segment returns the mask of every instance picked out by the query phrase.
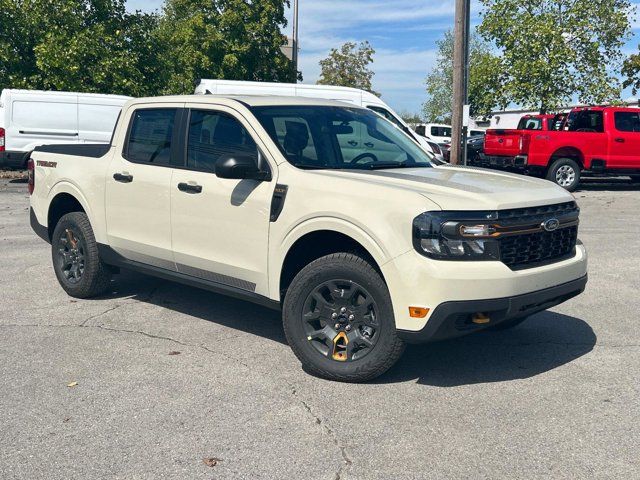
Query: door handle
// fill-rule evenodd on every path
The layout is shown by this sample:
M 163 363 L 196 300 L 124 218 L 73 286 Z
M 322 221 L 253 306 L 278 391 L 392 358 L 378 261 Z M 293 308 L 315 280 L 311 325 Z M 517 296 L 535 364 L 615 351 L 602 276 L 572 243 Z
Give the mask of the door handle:
M 358 142 L 351 140 L 352 141 L 348 141 L 347 143 L 352 146 L 354 146 L 354 147 L 358 145 Z
M 620 143 L 624 143 L 625 141 L 625 139 L 620 137 L 618 137 L 614 139 L 614 141 Z
M 373 148 L 374 146 L 374 144 L 370 142 L 368 142 L 364 143 L 365 146 L 369 148 Z
M 113 176 L 114 180 L 115 180 L 122 183 L 131 183 L 133 180 L 133 176 L 129 174 L 117 173 L 116 172 Z
M 179 190 L 187 193 L 191 193 L 198 194 L 202 192 L 202 187 L 203 186 L 199 185 L 190 184 L 182 182 L 178 184 L 178 188 Z

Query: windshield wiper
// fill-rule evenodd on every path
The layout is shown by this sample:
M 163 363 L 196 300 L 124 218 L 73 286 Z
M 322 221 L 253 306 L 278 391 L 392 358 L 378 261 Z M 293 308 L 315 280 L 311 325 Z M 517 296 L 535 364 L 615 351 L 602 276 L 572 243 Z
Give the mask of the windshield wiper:
M 381 169 L 404 168 L 422 168 L 430 166 L 428 165 L 422 165 L 414 163 L 409 164 L 405 162 L 371 162 L 373 163 L 363 165 L 363 168 L 373 170 Z
M 309 164 L 305 164 L 295 163 L 294 166 L 301 169 L 312 170 L 330 169 L 334 169 L 334 167 L 329 166 L 325 166 Z

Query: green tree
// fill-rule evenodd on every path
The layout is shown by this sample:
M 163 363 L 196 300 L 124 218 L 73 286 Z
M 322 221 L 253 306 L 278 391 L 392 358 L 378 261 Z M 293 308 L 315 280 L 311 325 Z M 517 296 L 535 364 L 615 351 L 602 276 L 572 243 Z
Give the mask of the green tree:
M 501 69 L 500 60 L 492 51 L 489 45 L 477 34 L 472 34 L 470 40 L 469 65 L 469 102 L 472 115 L 488 115 L 492 109 L 503 106 L 504 102 L 500 95 L 500 81 Z M 426 78 L 426 89 L 428 98 L 423 107 L 423 115 L 431 122 L 444 122 L 450 120 L 452 103 L 453 65 L 453 32 L 449 30 L 444 33 L 444 37 L 436 42 L 438 49 L 436 64 Z
M 486 40 L 495 44 L 502 53 L 501 66 L 504 76 L 501 80 L 502 92 L 508 101 L 525 107 L 538 109 L 542 113 L 553 110 L 571 101 L 576 96 L 583 103 L 602 103 L 616 100 L 620 94 L 620 82 L 613 73 L 619 65 L 621 58 L 621 48 L 629 35 L 632 10 L 630 2 L 626 0 L 530 0 L 480 0 L 484 7 L 482 22 L 478 29 Z
M 358 44 L 351 42 L 347 42 L 338 49 L 331 49 L 328 57 L 320 61 L 321 73 L 317 84 L 352 87 L 368 91 L 379 96 L 379 94 L 372 89 L 372 79 L 374 74 L 370 67 L 373 62 L 373 57 L 375 51 L 367 40 Z
M 280 31 L 287 24 L 283 8 L 289 4 L 288 0 L 265 0 L 249 2 L 245 0 L 167 0 L 163 8 L 163 14 L 155 37 L 166 53 L 160 59 L 163 86 L 162 93 L 192 93 L 196 79 L 211 78 L 262 81 L 293 81 L 297 75 L 290 60 L 282 53 L 281 47 L 286 44 L 286 38 Z
M 640 53 L 636 54 L 632 54 L 624 61 L 622 69 L 622 73 L 626 78 L 624 81 L 623 86 L 626 88 L 631 86 L 633 95 L 636 95 L 640 89 Z
M 150 33 L 156 25 L 155 16 L 138 13 L 126 13 L 125 0 L 0 0 L 0 10 L 9 14 L 0 16 L 0 84 L 16 88 L 34 88 L 142 95 L 153 89 L 145 79 L 149 66 L 155 64 L 147 57 L 153 53 L 149 45 Z

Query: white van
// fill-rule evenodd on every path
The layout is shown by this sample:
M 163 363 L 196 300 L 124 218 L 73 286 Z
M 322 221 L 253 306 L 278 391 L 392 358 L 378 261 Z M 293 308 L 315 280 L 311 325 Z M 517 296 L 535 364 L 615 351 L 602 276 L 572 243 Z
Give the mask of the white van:
M 428 124 L 421 124 L 416 126 L 415 129 L 416 133 L 421 136 L 426 137 L 435 141 L 439 144 L 449 144 L 451 141 L 452 129 L 451 125 L 430 123 Z M 486 132 L 482 129 L 470 129 L 468 133 L 468 137 L 482 136 Z
M 4 89 L 0 95 L 0 168 L 25 169 L 30 152 L 36 147 L 45 144 L 92 143 L 109 143 L 113 129 L 122 106 L 131 97 L 112 95 L 26 90 Z
M 434 155 L 437 161 L 443 162 L 442 153 L 436 143 L 422 136 L 416 134 L 388 105 L 375 95 L 363 90 L 347 87 L 320 85 L 281 83 L 201 79 L 196 86 L 194 94 L 237 95 L 254 95 L 297 96 L 341 101 L 367 108 L 381 115 L 393 123 L 407 134 L 426 151 Z

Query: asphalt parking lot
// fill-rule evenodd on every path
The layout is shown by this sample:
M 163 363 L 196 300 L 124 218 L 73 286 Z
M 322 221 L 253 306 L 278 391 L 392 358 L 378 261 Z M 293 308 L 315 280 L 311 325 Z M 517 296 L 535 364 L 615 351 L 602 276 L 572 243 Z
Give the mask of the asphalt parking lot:
M 575 195 L 582 210 L 581 238 L 590 253 L 589 283 L 585 294 L 533 318 L 511 331 L 482 334 L 444 343 L 409 347 L 399 364 L 373 383 L 354 385 L 329 382 L 306 375 L 286 344 L 277 312 L 188 287 L 128 273 L 115 277 L 111 294 L 96 300 L 75 301 L 63 293 L 52 272 L 49 247 L 33 234 L 28 224 L 28 198 L 25 184 L 0 179 L 0 478 L 5 479 L 192 479 L 253 479 L 574 478 L 640 478 L 640 184 L 589 182 Z

